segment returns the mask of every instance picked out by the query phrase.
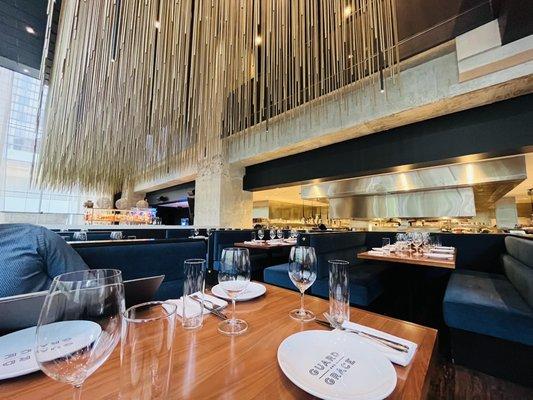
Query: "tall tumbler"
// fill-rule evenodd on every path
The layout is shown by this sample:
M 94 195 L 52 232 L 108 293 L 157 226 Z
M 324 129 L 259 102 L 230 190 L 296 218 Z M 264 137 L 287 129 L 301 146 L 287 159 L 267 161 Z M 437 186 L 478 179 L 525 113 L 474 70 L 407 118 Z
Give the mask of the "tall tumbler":
M 203 259 L 189 259 L 184 261 L 184 272 L 185 276 L 183 288 L 182 309 L 182 326 L 186 329 L 195 329 L 201 327 L 203 323 L 203 306 L 204 300 L 205 278 L 206 261 Z
M 120 378 L 120 399 L 145 400 L 150 399 L 154 400 L 167 399 L 172 365 L 172 352 L 177 305 L 164 302 L 148 302 L 131 307 L 125 311 L 123 321 L 120 359 L 121 363 Z
M 332 324 L 334 327 L 338 328 L 342 325 L 344 321 L 349 321 L 350 317 L 350 296 L 348 272 L 349 262 L 342 260 L 329 260 L 329 312 Z

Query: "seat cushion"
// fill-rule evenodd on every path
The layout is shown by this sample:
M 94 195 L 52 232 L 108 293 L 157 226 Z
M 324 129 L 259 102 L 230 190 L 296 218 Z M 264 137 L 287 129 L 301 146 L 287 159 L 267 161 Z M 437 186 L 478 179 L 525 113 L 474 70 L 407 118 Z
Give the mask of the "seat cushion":
M 384 289 L 384 281 L 385 277 L 383 273 L 390 267 L 387 264 L 366 262 L 366 263 L 350 266 L 349 278 L 350 290 L 350 304 L 360 306 L 369 306 L 376 298 L 380 296 Z M 311 293 L 323 297 L 329 297 L 329 276 L 327 277 L 318 279 L 311 288 Z
M 449 327 L 486 335 L 529 345 L 533 345 L 533 309 L 527 304 L 514 287 L 504 275 L 465 270 L 453 272 L 448 283 L 443 304 L 445 322 Z
M 264 282 L 271 284 L 289 289 L 296 290 L 295 286 L 290 279 L 288 273 L 288 263 L 286 263 L 265 268 L 263 272 Z

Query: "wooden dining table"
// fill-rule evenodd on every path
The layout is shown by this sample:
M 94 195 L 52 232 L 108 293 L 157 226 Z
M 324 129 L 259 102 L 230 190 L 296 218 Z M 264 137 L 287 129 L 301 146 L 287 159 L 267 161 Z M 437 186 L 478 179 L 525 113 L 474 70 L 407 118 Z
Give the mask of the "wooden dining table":
M 399 254 L 395 253 L 385 254 L 375 254 L 368 251 L 359 253 L 357 257 L 361 259 L 366 259 L 397 263 L 440 268 L 455 269 L 456 265 L 456 249 L 450 259 L 431 258 L 421 254 L 416 256 L 411 253 L 407 254 Z
M 298 243 L 295 241 L 288 242 L 286 241 L 278 241 L 274 242 L 264 241 L 257 241 L 253 242 L 235 242 L 234 245 L 236 247 L 241 247 L 251 249 L 261 249 L 268 250 L 294 246 Z
M 237 303 L 237 316 L 247 321 L 250 326 L 245 334 L 235 337 L 224 336 L 217 331 L 218 318 L 213 315 L 205 316 L 203 328 L 193 331 L 182 330 L 178 319 L 175 331 L 169 393 L 165 399 L 309 399 L 313 398 L 286 378 L 278 365 L 277 352 L 280 343 L 291 334 L 306 330 L 322 330 L 326 328 L 314 322 L 301 323 L 290 318 L 288 312 L 299 305 L 299 293 L 266 284 L 266 294 L 255 300 Z M 407 367 L 395 366 L 398 384 L 389 399 L 415 400 L 425 398 L 429 382 L 431 369 L 435 362 L 437 330 L 376 314 L 356 308 L 351 308 L 351 320 L 418 343 L 418 349 L 411 363 Z M 0 382 L 0 399 L 57 400 L 72 398 L 73 389 L 69 385 L 57 382 L 40 372 Z M 108 360 L 93 374 L 86 381 L 83 387 L 82 399 L 129 399 L 128 393 L 121 393 L 120 376 L 121 371 L 119 345 Z M 328 309 L 328 301 L 312 296 L 306 296 L 304 304 L 318 316 Z

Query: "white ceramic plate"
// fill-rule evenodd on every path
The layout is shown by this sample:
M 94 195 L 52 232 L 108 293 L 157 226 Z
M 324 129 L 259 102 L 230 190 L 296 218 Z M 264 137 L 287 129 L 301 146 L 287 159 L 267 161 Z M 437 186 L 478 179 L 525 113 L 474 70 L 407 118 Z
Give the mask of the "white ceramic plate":
M 0 380 L 24 375 L 40 370 L 35 358 L 34 352 L 36 327 L 31 327 L 0 337 Z M 49 346 L 43 346 L 44 351 L 49 350 L 54 357 L 63 354 L 65 355 L 81 349 L 94 341 L 98 338 L 101 332 L 101 327 L 96 323 L 89 321 L 64 321 L 47 325 L 51 337 L 57 337 L 59 344 Z
M 265 286 L 255 282 L 250 282 L 244 292 L 240 294 L 236 299 L 236 301 L 245 301 L 253 299 L 261 296 L 267 291 Z M 216 284 L 211 290 L 212 294 L 216 296 L 227 300 L 231 300 L 231 299 L 222 288 L 220 284 Z
M 358 336 L 338 331 L 317 331 L 311 330 L 296 333 L 286 338 L 280 345 L 277 353 L 279 365 L 286 376 L 296 385 L 310 394 L 326 400 L 381 400 L 387 397 L 395 389 L 397 379 L 395 369 L 389 360 L 378 351 L 362 341 Z

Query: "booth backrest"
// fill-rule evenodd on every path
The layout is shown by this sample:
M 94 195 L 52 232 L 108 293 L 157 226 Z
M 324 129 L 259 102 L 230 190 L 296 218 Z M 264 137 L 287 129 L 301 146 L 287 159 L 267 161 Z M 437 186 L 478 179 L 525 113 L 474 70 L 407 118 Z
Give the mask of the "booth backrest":
M 509 236 L 505 238 L 505 244 L 507 253 L 502 256 L 503 267 L 506 275 L 513 285 L 530 306 L 533 307 L 533 241 L 515 237 Z
M 169 229 L 167 230 L 166 231 L 166 237 L 167 239 L 180 238 L 187 238 L 193 234 L 193 230 L 191 229 Z
M 338 259 L 344 260 L 353 265 L 363 262 L 356 257 L 358 253 L 367 249 L 365 243 L 366 237 L 365 233 L 359 232 L 319 232 L 300 234 L 298 238 L 298 244 L 308 246 L 314 247 L 317 257 L 317 279 L 326 278 L 329 274 L 329 260 Z
M 244 230 L 219 230 L 213 231 L 211 235 L 209 236 L 209 240 L 212 241 L 212 261 L 216 261 L 220 260 L 221 253 L 224 248 L 233 247 L 235 242 L 242 242 L 251 240 L 252 229 L 246 229 Z
M 169 240 L 149 242 L 143 242 L 131 243 L 85 244 L 78 246 L 73 246 L 90 268 L 116 268 L 122 271 L 123 279 L 126 280 L 157 275 L 165 275 L 165 278 L 155 298 L 162 300 L 172 298 L 178 298 L 182 295 L 183 277 L 183 262 L 188 258 L 206 258 L 206 243 L 201 240 L 192 240 L 188 241 L 180 240 L 175 241 Z

